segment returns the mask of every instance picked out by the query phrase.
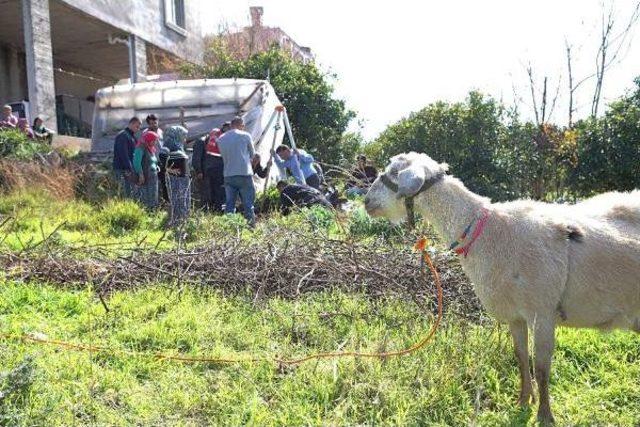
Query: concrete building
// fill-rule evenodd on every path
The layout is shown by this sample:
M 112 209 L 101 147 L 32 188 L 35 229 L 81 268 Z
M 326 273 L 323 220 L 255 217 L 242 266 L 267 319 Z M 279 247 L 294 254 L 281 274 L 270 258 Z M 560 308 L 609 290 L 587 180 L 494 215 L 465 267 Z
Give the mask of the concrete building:
M 91 126 L 93 111 L 93 97 L 97 89 L 114 84 L 125 77 L 135 82 L 144 80 L 146 75 L 168 72 L 177 61 L 186 60 L 198 63 L 202 61 L 203 45 L 200 0 L 1 0 L 0 5 L 0 104 L 27 100 L 31 118 L 39 114 L 44 116 L 47 126 L 55 129 L 57 124 L 76 121 L 77 127 Z
M 283 30 L 279 27 L 269 27 L 263 25 L 263 17 L 264 11 L 263 7 L 250 7 L 251 25 L 243 28 L 236 32 L 231 32 L 223 35 L 231 52 L 241 57 L 246 57 L 255 53 L 264 51 L 270 48 L 274 44 L 279 46 L 283 49 L 290 52 L 293 58 L 305 62 L 312 61 L 314 57 L 309 47 L 301 46 Z

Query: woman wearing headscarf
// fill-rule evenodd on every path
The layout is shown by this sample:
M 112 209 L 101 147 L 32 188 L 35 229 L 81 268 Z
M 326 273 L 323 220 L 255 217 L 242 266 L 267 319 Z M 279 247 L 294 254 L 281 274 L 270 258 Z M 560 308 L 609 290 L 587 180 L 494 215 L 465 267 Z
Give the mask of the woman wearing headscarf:
M 134 150 L 133 161 L 133 167 L 138 179 L 136 189 L 137 198 L 147 209 L 155 209 L 158 205 L 158 173 L 159 169 L 156 155 L 158 136 L 155 132 L 149 131 L 143 134 L 138 141 Z
M 188 157 L 184 150 L 184 145 L 188 131 L 183 126 L 172 126 L 164 130 L 164 148 L 169 151 L 165 168 L 167 175 L 167 186 L 170 204 L 170 217 L 169 226 L 173 226 L 181 224 L 187 219 L 189 213 L 191 202 L 191 191 L 188 162 Z

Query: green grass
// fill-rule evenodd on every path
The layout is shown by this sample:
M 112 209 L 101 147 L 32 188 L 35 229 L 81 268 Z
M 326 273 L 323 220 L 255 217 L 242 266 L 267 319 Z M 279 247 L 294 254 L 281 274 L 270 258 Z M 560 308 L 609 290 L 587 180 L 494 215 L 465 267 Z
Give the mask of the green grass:
M 181 294 L 164 286 L 114 293 L 108 300 L 108 314 L 91 289 L 71 290 L 52 284 L 4 282 L 0 278 L 0 334 L 34 334 L 67 341 L 106 346 L 116 354 L 63 351 L 56 347 L 0 338 L 0 425 L 525 425 L 534 423 L 535 411 L 517 409 L 518 375 L 507 328 L 493 323 L 473 324 L 457 317 L 446 317 L 432 344 L 411 356 L 381 360 L 342 359 L 308 363 L 296 368 L 281 368 L 270 362 L 224 365 L 162 361 L 141 355 L 124 356 L 117 351 L 236 357 L 293 357 L 321 351 L 348 350 L 380 351 L 408 347 L 429 330 L 434 320 L 411 302 L 392 299 L 375 301 L 363 296 L 336 292 L 307 295 L 296 300 L 267 299 L 254 307 L 252 295 L 224 296 L 210 290 L 186 288 Z M 560 329 L 551 380 L 552 406 L 559 425 L 640 425 L 640 335 L 619 332 L 604 335 L 592 331 Z M 176 239 L 165 234 L 165 212 L 147 213 L 133 202 L 112 200 L 100 206 L 80 201 L 63 201 L 36 191 L 0 196 L 0 215 L 7 220 L 0 229 L 1 251 L 20 251 L 56 231 L 40 248 L 49 252 L 67 245 L 95 247 L 113 245 L 124 249 L 173 248 Z M 276 215 L 260 220 L 256 230 L 249 230 L 241 216 L 220 217 L 194 212 L 185 229 L 188 245 L 196 245 L 226 233 L 245 239 L 269 239 L 275 229 L 289 229 L 293 239 L 300 227 L 324 231 L 318 235 L 364 239 L 386 238 L 394 246 L 411 237 L 387 222 L 368 218 L 361 209 L 338 221 L 333 213 L 313 208 L 284 217 Z M 95 255 L 91 248 L 77 256 Z
M 79 200 L 58 200 L 53 196 L 43 191 L 34 190 L 0 195 L 0 250 L 21 251 L 46 239 L 46 244 L 53 248 L 65 246 L 85 246 L 109 248 L 114 254 L 133 249 L 170 249 L 176 245 L 175 232 L 166 228 L 167 213 L 164 209 L 148 213 L 138 204 L 129 200 L 109 199 L 98 205 Z M 323 229 L 332 236 L 343 235 L 349 226 L 341 226 L 337 223 L 335 213 L 316 207 L 295 212 L 285 218 L 275 211 L 267 218 L 261 218 L 255 230 L 251 230 L 241 214 L 218 216 L 194 210 L 181 232 L 186 238 L 184 244 L 195 245 L 209 240 L 220 234 L 232 234 L 247 239 L 267 238 L 275 228 L 293 228 L 308 227 L 312 229 Z M 351 233 L 359 237 L 374 236 L 391 237 L 380 231 L 381 227 L 371 227 L 366 220 L 360 219 L 358 233 Z M 359 209 L 358 218 L 364 213 Z
M 431 425 L 524 425 L 532 422 L 533 412 L 515 408 L 518 377 L 507 329 L 495 324 L 475 325 L 447 317 L 431 345 L 413 355 L 381 361 L 345 359 L 307 363 L 294 369 L 281 369 L 268 362 L 231 365 L 185 364 L 142 357 L 68 351 L 6 339 L 0 340 L 0 371 L 9 371 L 31 360 L 27 383 L 0 402 L 0 412 L 8 425 L 126 425 L 130 424 L 223 425 L 336 425 L 359 424 Z M 0 332 L 14 334 L 45 334 L 48 338 L 103 345 L 112 349 L 214 356 L 296 356 L 318 351 L 357 348 L 372 351 L 407 347 L 427 331 L 434 320 L 411 303 L 399 301 L 371 301 L 360 295 L 319 294 L 294 301 L 272 300 L 256 308 L 249 297 L 224 297 L 214 292 L 188 289 L 180 296 L 162 287 L 113 294 L 108 314 L 91 291 L 62 290 L 47 286 L 4 283 L 0 292 Z M 590 331 L 560 330 L 552 378 L 553 409 L 560 425 L 637 425 L 640 421 L 640 337 L 625 333 L 601 334 Z
M 131 201 L 117 200 L 110 200 L 102 206 L 96 206 L 80 200 L 58 200 L 53 196 L 41 191 L 30 191 L 0 196 L 0 237 L 1 241 L 0 249 L 5 250 L 19 251 L 45 240 L 47 245 L 54 248 L 65 245 L 78 246 L 87 245 L 110 246 L 139 246 L 143 248 L 151 248 L 156 246 L 166 234 L 163 225 L 166 219 L 166 213 L 162 211 L 147 214 L 138 204 Z

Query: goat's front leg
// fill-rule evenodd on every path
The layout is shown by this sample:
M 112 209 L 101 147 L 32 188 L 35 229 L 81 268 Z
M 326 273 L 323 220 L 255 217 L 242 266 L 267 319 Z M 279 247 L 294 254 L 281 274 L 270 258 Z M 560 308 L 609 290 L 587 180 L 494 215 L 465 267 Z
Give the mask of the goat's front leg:
M 535 401 L 529 365 L 528 340 L 528 331 L 526 321 L 522 320 L 519 320 L 508 323 L 513 340 L 514 349 L 519 368 L 520 378 L 520 392 L 518 402 L 519 406 L 526 406 Z
M 538 384 L 539 396 L 539 405 L 537 417 L 541 425 L 549 425 L 554 424 L 554 419 L 551 411 L 550 404 L 549 385 L 551 361 L 555 343 L 555 324 L 553 316 L 551 315 L 545 318 L 538 317 L 534 323 L 535 367 L 535 376 Z

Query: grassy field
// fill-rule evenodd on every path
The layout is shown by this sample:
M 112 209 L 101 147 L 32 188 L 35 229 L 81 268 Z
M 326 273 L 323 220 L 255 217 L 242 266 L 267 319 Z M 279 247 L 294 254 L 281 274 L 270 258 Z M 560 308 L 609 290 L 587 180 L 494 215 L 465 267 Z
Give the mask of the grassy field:
M 269 362 L 226 365 L 159 361 L 149 357 L 70 351 L 4 339 L 0 343 L 0 367 L 5 373 L 23 364 L 22 385 L 0 401 L 6 425 L 126 425 L 130 424 L 223 425 L 341 425 L 352 424 L 441 425 L 526 425 L 533 415 L 514 406 L 518 377 L 506 328 L 494 324 L 474 325 L 448 317 L 431 345 L 413 355 L 381 361 L 348 359 L 306 363 L 298 368 L 281 368 Z M 108 346 L 112 349 L 221 357 L 246 356 L 295 356 L 317 351 L 358 348 L 374 351 L 406 347 L 426 333 L 433 319 L 406 301 L 371 301 L 359 295 L 321 294 L 296 301 L 271 300 L 261 307 L 253 307 L 247 297 L 222 297 L 213 292 L 188 290 L 179 296 L 162 287 L 117 294 L 111 298 L 108 314 L 90 291 L 67 291 L 50 287 L 5 283 L 0 292 L 0 326 L 2 333 L 43 335 L 50 338 Z M 638 425 L 640 419 L 640 338 L 626 333 L 601 334 L 587 331 L 560 330 L 552 380 L 553 406 L 561 425 Z M 5 378 L 1 390 L 12 389 Z
M 77 352 L 0 337 L 0 425 L 532 425 L 536 412 L 515 407 L 518 375 L 507 328 L 489 320 L 473 323 L 449 314 L 430 345 L 410 356 L 380 360 L 341 359 L 307 363 L 295 368 L 281 367 L 269 361 L 228 365 L 163 361 L 148 356 L 154 353 L 238 357 L 300 356 L 319 351 L 350 350 L 381 351 L 408 347 L 427 332 L 435 319 L 410 301 L 393 298 L 373 300 L 364 295 L 331 291 L 305 295 L 293 301 L 271 298 L 254 305 L 252 295 L 222 295 L 214 290 L 185 288 L 181 294 L 164 284 L 110 295 L 107 313 L 92 289 L 64 289 L 54 283 L 18 283 L 0 278 L 0 333 L 16 336 L 24 334 L 108 347 L 110 352 Z M 629 333 L 601 333 L 560 329 L 551 382 L 552 404 L 559 425 L 640 425 L 640 336 Z M 93 244 L 127 241 L 143 246 L 175 245 L 163 230 L 163 214 L 148 215 L 129 203 L 115 202 L 107 209 L 76 201 L 68 202 L 31 195 L 0 197 L 0 213 L 14 218 L 3 227 L 3 251 L 18 251 L 55 231 L 54 245 Z M 266 233 L 261 225 L 253 235 L 236 220 L 196 216 L 197 228 L 190 224 L 194 244 L 215 228 L 225 227 L 249 238 L 264 238 Z M 350 230 L 361 234 L 389 232 L 388 225 L 352 218 Z M 301 216 L 270 219 L 285 227 L 301 227 Z M 332 227 L 330 220 L 316 213 L 311 216 L 316 225 Z

